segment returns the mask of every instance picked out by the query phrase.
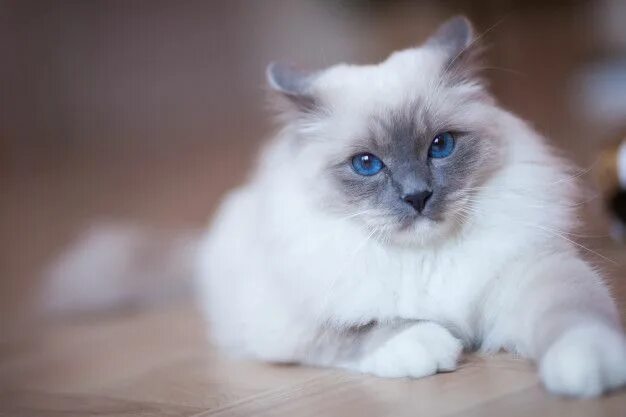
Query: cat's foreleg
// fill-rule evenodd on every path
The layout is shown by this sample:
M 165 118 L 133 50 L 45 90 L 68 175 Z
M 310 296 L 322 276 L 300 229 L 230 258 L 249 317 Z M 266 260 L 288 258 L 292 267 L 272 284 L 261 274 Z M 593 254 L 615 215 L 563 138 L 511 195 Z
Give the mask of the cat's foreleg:
M 571 253 L 535 259 L 512 269 L 513 275 L 505 277 L 506 284 L 499 288 L 487 307 L 487 317 L 493 324 L 486 338 L 486 344 L 491 340 L 500 340 L 502 344 L 534 359 L 538 364 L 541 378 L 547 389 L 555 393 L 574 396 L 595 396 L 626 384 L 626 339 L 619 323 L 618 313 L 606 287 L 596 272 L 584 262 Z
M 339 348 L 334 356 L 332 365 L 358 372 L 371 374 L 382 377 L 407 377 L 418 378 L 434 374 L 441 371 L 452 371 L 456 368 L 458 360 L 463 348 L 462 343 L 445 328 L 433 322 L 421 321 L 400 321 L 392 323 L 374 323 L 362 328 L 354 328 L 344 333 L 334 342 L 334 346 Z

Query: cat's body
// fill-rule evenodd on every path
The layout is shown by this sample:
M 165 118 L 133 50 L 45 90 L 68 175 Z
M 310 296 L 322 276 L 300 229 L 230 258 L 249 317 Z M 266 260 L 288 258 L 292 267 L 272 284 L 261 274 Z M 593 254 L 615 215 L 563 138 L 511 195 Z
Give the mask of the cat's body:
M 581 259 L 567 234 L 575 227 L 576 189 L 564 163 L 545 144 L 542 138 L 518 118 L 497 107 L 462 59 L 474 41 L 467 20 L 457 18 L 446 25 L 422 47 L 397 53 L 378 66 L 338 66 L 309 77 L 274 67 L 269 70 L 270 84 L 291 102 L 285 127 L 265 151 L 250 182 L 228 195 L 198 253 L 198 276 L 203 304 L 211 324 L 211 335 L 226 351 L 263 360 L 340 367 L 378 375 L 419 377 L 455 368 L 462 347 L 493 351 L 505 348 L 538 361 L 544 383 L 554 392 L 576 395 L 595 395 L 626 383 L 626 345 L 613 301 L 598 274 Z M 361 177 L 350 167 L 350 156 L 377 154 L 386 166 L 379 173 Z M 443 131 L 457 131 L 454 155 L 440 159 L 432 158 L 431 139 Z M 429 193 L 415 214 L 406 199 L 422 189 Z

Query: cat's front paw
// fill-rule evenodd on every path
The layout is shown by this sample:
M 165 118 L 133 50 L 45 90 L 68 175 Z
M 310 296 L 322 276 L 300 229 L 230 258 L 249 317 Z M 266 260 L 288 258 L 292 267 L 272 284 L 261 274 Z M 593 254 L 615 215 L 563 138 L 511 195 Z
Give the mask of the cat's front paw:
M 626 340 L 622 334 L 611 328 L 601 325 L 573 329 L 561 336 L 546 352 L 540 362 L 540 374 L 543 382 L 548 390 L 557 394 L 581 397 L 593 397 L 626 384 Z
M 360 371 L 382 377 L 405 377 L 418 378 L 434 374 L 439 371 L 451 371 L 456 369 L 458 359 L 463 349 L 461 342 L 446 329 L 434 323 L 428 322 L 423 322 L 410 327 L 392 337 L 374 351 L 364 357 L 358 367 Z

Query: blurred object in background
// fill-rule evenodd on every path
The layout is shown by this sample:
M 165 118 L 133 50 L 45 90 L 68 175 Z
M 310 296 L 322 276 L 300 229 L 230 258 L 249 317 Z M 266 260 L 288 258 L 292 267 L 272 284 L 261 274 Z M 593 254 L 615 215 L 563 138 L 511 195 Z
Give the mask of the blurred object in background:
M 594 175 L 602 193 L 605 212 L 607 213 L 609 234 L 616 242 L 626 242 L 626 24 L 626 2 L 622 0 L 602 0 L 594 3 L 593 14 L 593 33 L 598 45 L 590 57 L 572 77 L 573 106 L 578 114 L 591 125 L 595 127 L 595 133 L 587 139 L 597 143 L 597 148 L 601 150 L 598 160 L 598 164 L 593 166 Z
M 595 178 L 603 196 L 603 200 L 610 220 L 610 235 L 616 241 L 622 243 L 626 242 L 626 132 L 623 132 L 601 153 L 598 166 L 595 170 Z
M 82 235 L 43 271 L 41 296 L 38 302 L 42 315 L 65 317 L 76 315 L 119 313 L 165 305 L 178 301 L 188 301 L 192 296 L 196 247 L 199 237 L 193 232 L 178 231 L 173 236 L 164 231 L 138 227 L 134 224 L 92 224 Z
M 607 129 L 626 128 L 626 24 L 626 1 L 620 0 L 601 0 L 594 3 L 593 14 L 593 34 L 598 40 L 599 47 L 591 58 L 574 77 L 574 89 L 577 101 L 577 111 L 591 122 L 603 126 Z

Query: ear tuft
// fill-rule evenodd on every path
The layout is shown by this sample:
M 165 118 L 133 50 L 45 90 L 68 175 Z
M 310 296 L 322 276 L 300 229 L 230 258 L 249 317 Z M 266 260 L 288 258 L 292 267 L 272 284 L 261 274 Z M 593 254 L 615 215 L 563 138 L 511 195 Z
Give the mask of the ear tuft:
M 266 72 L 267 81 L 270 87 L 275 91 L 280 93 L 295 105 L 299 110 L 304 111 L 312 110 L 315 106 L 315 101 L 310 90 L 314 74 L 310 72 L 298 69 L 293 66 L 273 62 L 268 65 Z

